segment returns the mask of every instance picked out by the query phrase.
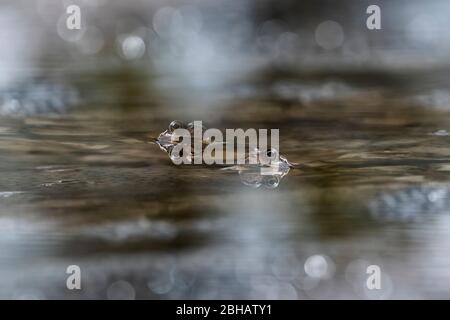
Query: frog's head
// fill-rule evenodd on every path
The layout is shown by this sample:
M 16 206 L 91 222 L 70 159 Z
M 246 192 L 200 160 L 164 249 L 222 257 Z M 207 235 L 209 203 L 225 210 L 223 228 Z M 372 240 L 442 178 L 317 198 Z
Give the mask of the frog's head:
M 174 133 L 176 129 L 185 128 L 186 128 L 186 126 L 183 122 L 176 120 L 174 120 L 169 124 L 168 129 L 162 132 L 155 141 L 158 146 L 164 151 L 169 153 L 173 146 L 177 144 L 181 141 L 179 136 L 175 135 Z
M 202 144 L 202 149 L 209 143 L 203 140 L 203 133 L 207 128 L 203 126 L 201 127 L 202 131 L 200 135 L 196 136 L 194 133 L 194 123 L 192 122 L 186 124 L 183 122 L 175 120 L 169 124 L 168 129 L 162 132 L 154 142 L 164 151 L 168 153 L 171 159 L 174 160 L 173 156 L 174 157 L 178 157 L 180 155 L 172 155 L 172 151 L 175 146 L 180 143 L 185 139 L 191 139 L 190 144 L 192 148 L 190 153 L 182 156 L 187 159 L 185 163 L 189 163 L 192 161 L 194 154 L 194 147 L 196 139 L 200 139 Z

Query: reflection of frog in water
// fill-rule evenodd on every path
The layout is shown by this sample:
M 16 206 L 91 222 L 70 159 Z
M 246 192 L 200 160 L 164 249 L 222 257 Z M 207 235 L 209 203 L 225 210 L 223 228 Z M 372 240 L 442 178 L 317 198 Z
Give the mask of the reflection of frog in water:
M 284 157 L 278 154 L 277 150 L 273 148 L 265 150 L 261 150 L 254 148 L 244 155 L 245 163 L 225 166 L 222 170 L 227 170 L 238 171 L 241 181 L 246 185 L 257 188 L 263 185 L 268 188 L 277 188 L 282 178 L 287 175 L 289 171 L 295 164 L 291 163 Z M 172 149 L 181 141 L 180 137 L 173 134 L 176 129 L 183 128 L 191 132 L 193 131 L 193 123 L 185 124 L 179 121 L 172 121 L 167 130 L 161 133 L 155 142 L 161 149 L 168 153 L 173 161 Z M 202 145 L 203 149 L 207 146 L 213 143 L 223 145 L 223 153 L 224 159 L 227 158 L 227 153 L 226 142 L 216 141 L 212 142 L 210 141 L 202 140 Z M 194 153 L 193 148 L 190 154 L 181 154 L 186 158 L 188 163 L 192 161 Z M 263 152 L 267 158 L 272 159 L 268 162 L 261 162 Z M 235 148 L 232 156 L 233 160 L 238 158 L 237 149 Z M 247 151 L 247 147 L 243 149 Z

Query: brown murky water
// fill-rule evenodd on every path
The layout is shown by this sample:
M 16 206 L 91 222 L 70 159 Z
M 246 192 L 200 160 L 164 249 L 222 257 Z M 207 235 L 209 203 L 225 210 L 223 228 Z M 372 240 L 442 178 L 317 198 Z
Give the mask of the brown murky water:
M 450 232 L 450 172 L 449 147 L 450 94 L 445 83 L 446 71 L 426 74 L 367 74 L 349 73 L 290 75 L 266 74 L 199 92 L 189 91 L 172 78 L 146 76 L 130 71 L 102 75 L 74 75 L 70 77 L 81 98 L 77 106 L 64 111 L 2 115 L 0 121 L 0 298 L 144 298 L 149 299 L 196 298 L 268 298 L 305 299 L 328 298 L 450 298 L 450 262 L 448 255 Z M 242 184 L 237 173 L 206 166 L 174 166 L 165 153 L 149 140 L 163 131 L 172 119 L 201 120 L 209 127 L 228 128 L 280 128 L 281 154 L 303 167 L 291 170 L 276 189 L 252 188 Z M 82 291 L 66 290 L 66 267 L 73 264 L 81 266 Z M 380 265 L 382 273 L 381 290 L 366 290 L 366 267 L 372 264 Z M 161 95 L 161 82 L 166 93 Z

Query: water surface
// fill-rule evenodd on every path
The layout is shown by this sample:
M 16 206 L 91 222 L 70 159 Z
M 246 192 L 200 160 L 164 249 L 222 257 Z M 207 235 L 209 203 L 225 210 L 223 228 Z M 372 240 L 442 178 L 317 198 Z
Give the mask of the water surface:
M 152 76 L 131 70 L 101 74 L 72 74 L 68 77 L 57 109 L 51 89 L 38 96 L 31 90 L 40 84 L 60 83 L 51 78 L 18 85 L 13 96 L 23 108 L 5 110 L 0 120 L 0 298 L 143 298 L 147 299 L 200 298 L 267 298 L 306 299 L 329 298 L 385 299 L 394 298 L 450 298 L 450 261 L 448 257 L 450 230 L 450 171 L 449 148 L 450 92 L 444 82 L 448 72 L 396 74 L 345 72 L 300 74 L 264 73 L 195 91 L 178 80 L 176 75 Z M 281 154 L 302 165 L 300 169 L 292 169 L 276 189 L 252 188 L 242 184 L 237 173 L 206 166 L 175 166 L 157 145 L 150 143 L 174 118 L 186 121 L 201 120 L 210 128 L 280 128 Z M 80 265 L 82 272 L 82 291 L 66 290 L 66 267 L 73 264 Z M 380 265 L 382 272 L 382 290 L 366 290 L 366 267 L 372 264 Z M 43 106 L 33 108 L 24 104 L 26 99 Z M 65 100 L 64 91 L 78 98 Z M 6 92 L 2 99 L 12 99 Z

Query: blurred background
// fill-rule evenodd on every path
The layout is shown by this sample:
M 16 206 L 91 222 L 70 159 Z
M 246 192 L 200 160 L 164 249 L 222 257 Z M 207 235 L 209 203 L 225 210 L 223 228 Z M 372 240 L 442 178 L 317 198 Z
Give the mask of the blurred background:
M 446 1 L 397 0 L 393 1 L 189 0 L 182 1 L 54 0 L 2 1 L 0 10 L 0 298 L 15 299 L 390 299 L 450 298 L 450 260 L 448 256 L 450 233 L 450 165 L 448 144 L 450 112 L 450 35 L 448 31 L 450 4 Z M 285 175 L 277 188 L 254 188 L 242 183 L 239 173 L 208 166 L 174 166 L 166 154 L 151 142 L 175 119 L 185 121 L 202 120 L 205 126 L 219 128 L 280 128 L 280 154 L 302 165 Z M 66 289 L 66 269 L 70 265 L 80 265 L 82 290 Z M 381 30 L 369 30 L 366 25 L 368 6 L 377 4 L 381 9 Z M 381 290 L 369 290 L 366 285 L 368 265 L 381 267 Z M 67 27 L 68 5 L 80 7 L 81 28 L 73 31 Z

